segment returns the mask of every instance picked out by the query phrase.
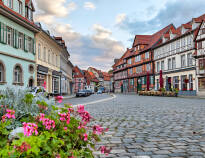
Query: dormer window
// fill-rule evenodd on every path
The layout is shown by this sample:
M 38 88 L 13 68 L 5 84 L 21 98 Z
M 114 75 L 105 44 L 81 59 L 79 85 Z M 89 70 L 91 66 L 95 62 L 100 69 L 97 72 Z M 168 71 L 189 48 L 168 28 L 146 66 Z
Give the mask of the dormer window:
M 19 14 L 23 15 L 22 14 L 23 12 L 23 6 L 21 1 L 19 0 L 18 1 L 19 10 Z
M 7 6 L 12 9 L 13 7 L 13 0 L 8 0 L 7 2 Z
M 33 21 L 33 13 L 32 9 L 31 9 L 28 7 L 26 7 L 26 18 L 27 18 L 31 21 Z

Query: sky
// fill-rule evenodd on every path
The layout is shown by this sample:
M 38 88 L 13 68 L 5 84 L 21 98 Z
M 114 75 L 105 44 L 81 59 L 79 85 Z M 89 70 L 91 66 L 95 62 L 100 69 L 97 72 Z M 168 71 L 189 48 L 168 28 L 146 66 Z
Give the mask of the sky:
M 34 18 L 35 22 L 41 22 L 44 29 L 48 29 L 53 36 L 61 36 L 66 42 L 71 57 L 70 59 L 73 65 L 77 65 L 82 69 L 86 69 L 91 66 L 104 71 L 107 71 L 111 69 L 115 58 L 120 58 L 127 48 L 131 48 L 135 35 L 137 34 L 141 35 L 154 33 L 172 23 L 177 27 L 205 13 L 205 4 L 204 0 L 33 0 L 36 10 Z

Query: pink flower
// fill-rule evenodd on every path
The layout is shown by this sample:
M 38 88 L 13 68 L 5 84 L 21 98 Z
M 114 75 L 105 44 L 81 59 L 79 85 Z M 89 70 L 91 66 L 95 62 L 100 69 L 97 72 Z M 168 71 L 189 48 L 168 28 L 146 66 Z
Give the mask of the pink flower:
M 98 134 L 99 135 L 103 133 L 104 129 L 98 125 L 94 125 L 96 126 L 93 126 L 93 132 L 94 134 Z
M 68 128 L 66 127 L 64 127 L 64 129 L 66 132 Z
M 57 103 L 62 103 L 63 100 L 63 96 L 57 96 L 55 99 L 59 102 Z
M 63 113 L 64 114 L 59 113 L 58 115 L 60 116 L 60 121 L 65 122 L 65 120 L 68 125 L 70 122 L 70 113 L 65 113 L 67 114 Z
M 5 122 L 6 118 L 5 114 L 3 117 L 2 115 L 2 122 Z
M 5 116 L 9 119 L 13 118 L 14 120 L 15 118 L 15 111 L 13 110 L 8 109 L 6 110 L 7 114 Z
M 87 141 L 88 140 L 88 136 L 85 132 L 84 137 L 84 141 Z
M 85 106 L 81 105 L 77 107 L 77 110 L 79 114 L 83 113 L 84 111 L 84 107 Z
M 104 146 L 102 146 L 98 149 L 100 150 L 102 154 L 104 154 L 108 155 L 110 153 L 111 149 L 108 149 Z
M 38 136 L 38 130 L 37 132 L 38 126 L 34 123 L 25 123 L 24 121 L 23 125 L 24 131 L 24 135 L 27 136 L 31 136 L 34 132 L 36 136 L 37 134 Z
M 52 128 L 54 129 L 55 127 L 55 121 L 53 120 L 51 120 L 47 118 L 45 118 L 45 114 L 40 114 L 40 116 L 39 121 L 43 123 L 42 124 L 46 127 L 45 128 L 49 130 Z

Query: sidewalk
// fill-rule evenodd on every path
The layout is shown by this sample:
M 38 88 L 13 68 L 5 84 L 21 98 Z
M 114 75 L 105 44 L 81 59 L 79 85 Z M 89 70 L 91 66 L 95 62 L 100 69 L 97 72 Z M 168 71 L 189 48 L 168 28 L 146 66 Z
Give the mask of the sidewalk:
M 73 94 L 71 95 L 65 95 L 64 94 L 63 99 L 70 99 L 75 97 L 75 95 Z

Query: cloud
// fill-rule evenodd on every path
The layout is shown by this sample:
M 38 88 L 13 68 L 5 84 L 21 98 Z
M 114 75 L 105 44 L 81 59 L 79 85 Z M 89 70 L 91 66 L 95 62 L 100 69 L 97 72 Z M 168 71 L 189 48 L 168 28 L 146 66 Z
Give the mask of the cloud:
M 43 23 L 48 24 L 52 24 L 50 23 L 54 22 L 54 18 L 62 18 L 67 16 L 68 15 L 77 8 L 77 7 L 76 3 L 72 2 L 68 3 L 67 2 L 66 0 L 60 0 L 56 1 L 50 0 L 37 0 L 35 1 L 37 6 L 38 10 L 35 17 L 35 21 L 45 22 Z
M 94 24 L 92 27 L 92 34 L 90 35 L 83 35 L 73 30 L 72 26 L 69 24 L 56 23 L 58 24 L 47 25 L 47 28 L 52 31 L 50 32 L 56 36 L 62 36 L 65 41 L 68 48 L 68 50 L 71 55 L 71 60 L 74 64 L 79 66 L 83 69 L 86 69 L 91 66 L 95 67 L 102 70 L 106 71 L 110 69 L 113 63 L 114 58 L 118 58 L 122 55 L 124 51 L 124 48 L 123 43 L 113 39 L 112 34 L 112 32 L 108 29 L 98 24 Z
M 91 2 L 85 2 L 84 4 L 84 8 L 88 10 L 95 10 L 96 8 L 96 6 Z
M 141 34 L 152 33 L 172 23 L 177 27 L 184 23 L 185 23 L 191 20 L 192 18 L 197 17 L 205 13 L 204 11 L 205 5 L 204 0 L 195 0 L 194 2 L 189 0 L 176 0 L 174 1 L 169 1 L 165 4 L 166 5 L 159 10 L 155 8 L 148 8 L 143 12 L 148 15 L 146 16 L 152 18 L 148 19 L 150 18 L 139 19 L 141 20 L 134 18 L 136 17 L 135 15 L 127 16 L 126 17 L 123 21 L 123 22 L 118 25 L 118 27 L 124 30 L 126 30 L 132 34 Z
M 118 14 L 115 21 L 116 24 L 121 24 L 126 18 L 126 14 L 124 13 L 120 13 L 122 14 Z

